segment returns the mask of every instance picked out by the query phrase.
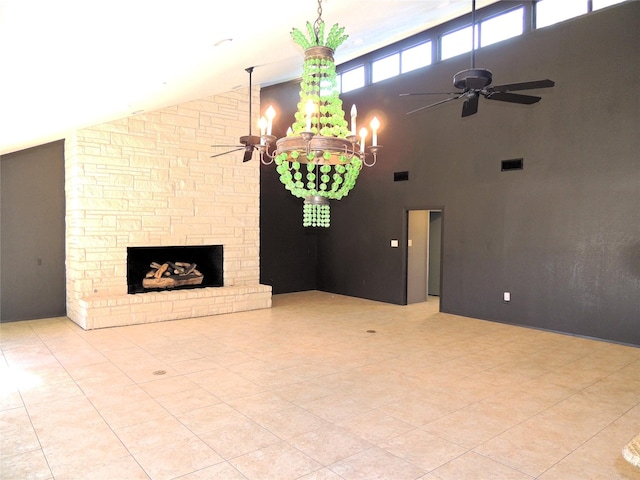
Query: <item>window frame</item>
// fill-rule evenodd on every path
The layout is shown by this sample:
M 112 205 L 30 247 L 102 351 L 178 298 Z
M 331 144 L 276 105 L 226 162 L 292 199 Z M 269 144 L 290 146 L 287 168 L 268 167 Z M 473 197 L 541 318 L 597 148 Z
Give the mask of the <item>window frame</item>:
M 434 48 L 433 41 L 430 37 L 429 39 L 403 48 L 399 50 L 400 56 L 400 75 L 422 68 L 432 65 L 434 62 L 434 57 L 433 52 Z M 404 53 L 418 48 L 424 46 L 426 46 L 429 52 L 429 62 L 412 68 L 409 70 L 404 70 Z
M 438 37 L 439 39 L 438 57 L 439 61 L 445 61 L 471 52 L 474 48 L 474 39 L 473 35 L 475 35 L 475 50 L 478 50 L 478 43 L 480 28 L 480 24 L 476 19 L 475 29 L 471 22 L 452 30 L 447 31 L 443 33 Z M 443 55 L 443 40 L 445 37 L 450 36 L 468 29 L 471 29 L 472 35 L 470 39 L 468 50 L 460 51 L 452 55 L 445 57 Z
M 539 6 L 545 2 L 550 2 L 546 5 L 553 5 L 553 1 L 557 5 L 564 1 L 567 6 L 567 0 L 536 0 L 533 5 L 534 13 L 534 23 L 532 27 L 535 30 L 545 28 L 588 14 L 592 12 L 592 0 L 573 0 L 577 6 L 581 1 L 586 10 L 582 12 L 570 15 L 542 25 L 539 24 Z
M 381 57 L 376 58 L 370 62 L 371 76 L 371 83 L 377 83 L 400 75 L 401 71 L 401 50 L 393 52 Z M 375 79 L 375 66 L 376 64 L 380 65 L 384 62 L 393 58 L 396 57 L 397 61 L 395 65 L 397 69 L 395 73 L 390 75 L 384 74 L 381 78 Z
M 365 65 L 366 64 L 360 63 L 354 66 L 339 73 L 340 77 L 340 82 L 339 80 L 340 88 L 340 93 L 345 93 L 357 90 L 367 85 L 367 79 Z M 349 89 L 344 91 L 344 76 L 350 73 L 353 73 L 358 70 L 362 70 L 362 85 L 357 86 Z
M 517 6 L 512 7 L 492 15 L 487 15 L 477 22 L 479 29 L 477 49 L 480 49 L 489 46 L 523 35 L 526 31 L 526 20 L 527 18 L 525 4 L 521 4 Z M 518 34 L 503 38 L 488 44 L 483 44 L 483 40 L 484 24 L 488 21 L 490 21 L 513 13 L 517 11 L 522 11 L 521 25 L 522 29 Z

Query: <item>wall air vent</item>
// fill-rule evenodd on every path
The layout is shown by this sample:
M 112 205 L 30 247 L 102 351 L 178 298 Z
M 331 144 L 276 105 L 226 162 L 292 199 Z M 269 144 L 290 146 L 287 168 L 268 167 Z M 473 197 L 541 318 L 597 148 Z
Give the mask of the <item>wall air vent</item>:
M 503 160 L 501 163 L 501 171 L 522 170 L 523 168 L 523 160 L 524 159 L 521 158 L 517 159 Z
M 402 171 L 400 172 L 394 172 L 394 180 L 395 182 L 400 181 L 408 181 L 409 177 L 409 172 L 407 171 Z

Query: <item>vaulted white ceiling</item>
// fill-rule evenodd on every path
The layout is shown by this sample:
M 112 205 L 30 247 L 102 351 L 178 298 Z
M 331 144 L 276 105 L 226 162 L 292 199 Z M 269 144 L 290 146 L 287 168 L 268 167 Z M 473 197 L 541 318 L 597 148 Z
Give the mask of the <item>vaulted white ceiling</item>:
M 0 155 L 62 138 L 71 130 L 224 92 L 248 85 L 247 67 L 254 66 L 253 82 L 263 86 L 299 78 L 304 54 L 289 36 L 292 27 L 304 28 L 306 21 L 314 22 L 318 14 L 317 0 L 108 0 L 0 0 Z M 471 0 L 324 0 L 322 17 L 328 25 L 339 23 L 350 37 L 336 52 L 336 63 L 341 63 L 471 11 Z M 478 0 L 478 9 L 497 0 Z

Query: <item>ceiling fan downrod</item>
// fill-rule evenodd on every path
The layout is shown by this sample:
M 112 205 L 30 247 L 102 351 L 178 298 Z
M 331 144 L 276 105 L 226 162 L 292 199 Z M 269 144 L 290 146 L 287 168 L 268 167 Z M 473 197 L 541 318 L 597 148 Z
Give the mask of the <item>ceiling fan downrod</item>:
M 471 63 L 471 69 L 473 70 L 475 67 L 475 62 L 476 40 L 475 12 L 476 8 L 476 0 L 472 0 L 472 29 L 471 33 L 472 37 Z

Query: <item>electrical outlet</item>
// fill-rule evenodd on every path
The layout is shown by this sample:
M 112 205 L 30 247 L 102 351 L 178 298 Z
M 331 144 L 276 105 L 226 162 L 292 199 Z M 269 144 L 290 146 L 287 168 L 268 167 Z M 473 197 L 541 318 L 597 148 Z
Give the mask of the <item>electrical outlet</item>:
M 503 301 L 506 303 L 510 302 L 510 292 L 504 292 L 503 295 Z
M 399 247 L 399 243 L 397 239 L 392 239 L 391 242 L 391 247 L 393 248 L 397 248 Z

